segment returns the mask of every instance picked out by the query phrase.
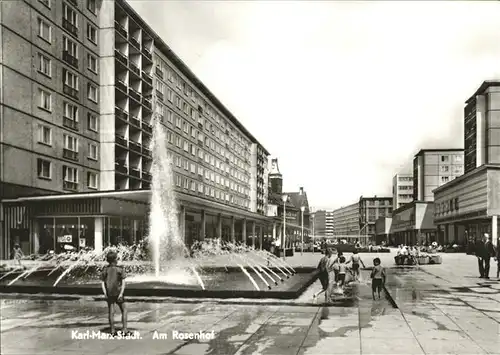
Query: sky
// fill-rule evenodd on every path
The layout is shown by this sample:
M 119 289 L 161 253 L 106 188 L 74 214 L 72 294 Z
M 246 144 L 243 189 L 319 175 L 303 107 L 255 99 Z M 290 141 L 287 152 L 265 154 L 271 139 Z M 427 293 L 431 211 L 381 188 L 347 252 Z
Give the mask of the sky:
M 251 1 L 158 1 L 136 0 L 129 3 L 199 78 L 278 161 L 286 191 L 298 191 L 301 186 L 307 193 L 310 207 L 333 209 L 356 202 L 360 196 L 391 196 L 393 175 L 410 167 L 414 155 L 423 148 L 463 148 L 463 103 L 474 93 L 484 80 L 500 79 L 500 2 L 417 2 Z

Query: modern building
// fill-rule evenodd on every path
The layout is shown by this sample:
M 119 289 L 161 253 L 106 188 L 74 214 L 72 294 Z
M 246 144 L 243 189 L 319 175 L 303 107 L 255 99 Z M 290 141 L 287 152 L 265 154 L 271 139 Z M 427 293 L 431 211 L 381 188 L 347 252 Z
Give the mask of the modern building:
M 30 253 L 51 249 L 60 250 L 63 244 L 99 248 L 120 242 L 133 243 L 147 233 L 147 215 L 153 167 L 151 145 L 156 121 L 163 127 L 167 149 L 173 165 L 175 189 L 178 197 L 181 229 L 188 244 L 195 240 L 217 237 L 246 241 L 248 236 L 264 235 L 268 227 L 266 173 L 268 152 L 209 90 L 125 1 L 22 0 L 1 2 L 1 32 L 3 56 L 0 107 L 0 181 L 1 254 L 6 255 L 16 241 L 21 243 L 24 251 Z
M 482 237 L 484 233 L 488 233 L 492 236 L 493 243 L 497 245 L 499 236 L 498 219 L 500 215 L 500 81 L 485 81 L 473 95 L 466 102 L 464 112 L 465 174 L 434 190 L 435 210 L 435 223 L 438 228 L 440 242 L 445 244 L 452 243 L 463 244 Z
M 304 242 L 308 239 L 310 232 L 310 211 L 307 194 L 301 186 L 298 192 L 283 192 L 283 177 L 279 170 L 278 159 L 274 158 L 271 162 L 271 168 L 269 174 L 267 216 L 271 218 L 272 228 L 272 234 L 266 235 L 266 239 L 275 241 L 278 245 L 282 245 L 285 236 L 285 244 L 286 248 L 290 248 L 301 240 L 303 231 Z
M 374 239 L 376 233 L 375 226 L 376 220 L 381 217 L 390 217 L 392 213 L 392 205 L 393 197 L 380 197 L 376 196 L 370 197 L 365 197 L 361 196 L 358 203 L 359 213 L 359 234 L 364 237 L 365 241 L 368 239 Z
M 392 204 L 393 208 L 396 209 L 404 205 L 413 201 L 413 174 L 397 174 L 393 177 L 392 188 L 393 199 Z
M 421 149 L 415 156 L 413 162 L 413 200 L 420 201 L 432 202 L 434 198 L 433 190 L 442 185 L 450 181 L 464 173 L 464 149 Z
M 500 120 L 499 101 L 500 81 L 485 81 L 478 89 L 473 96 L 466 101 L 466 105 L 464 109 L 464 137 L 465 159 L 465 174 L 484 164 L 500 164 L 500 124 L 497 122 Z
M 316 210 L 315 213 L 315 236 L 319 238 L 325 238 L 329 239 L 334 237 L 334 224 L 333 211 L 327 210 Z
M 355 203 L 350 205 L 337 209 L 332 212 L 333 220 L 333 232 L 334 236 L 338 239 L 359 239 L 360 225 L 359 223 L 360 217 L 359 203 Z
M 392 218 L 390 230 L 388 237 L 388 243 L 392 245 L 398 245 L 402 244 L 407 245 L 414 245 L 418 243 L 430 243 L 436 240 L 436 228 L 434 224 L 434 202 L 414 201 L 412 203 L 406 204 L 392 212 Z

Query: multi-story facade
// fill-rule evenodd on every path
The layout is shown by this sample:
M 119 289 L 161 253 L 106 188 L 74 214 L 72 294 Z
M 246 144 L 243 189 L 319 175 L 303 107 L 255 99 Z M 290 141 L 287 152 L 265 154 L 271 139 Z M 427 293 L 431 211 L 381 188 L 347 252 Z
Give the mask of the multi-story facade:
M 393 208 L 396 209 L 404 205 L 413 201 L 413 174 L 397 174 L 393 177 L 392 188 L 393 199 L 392 204 Z
M 500 113 L 498 108 L 500 105 L 500 81 L 485 81 L 472 97 L 466 101 L 466 105 L 464 109 L 464 138 L 465 160 L 465 174 L 484 164 L 500 164 Z
M 376 233 L 375 224 L 376 220 L 380 217 L 390 217 L 392 213 L 392 197 L 380 197 L 376 196 L 372 197 L 365 197 L 361 196 L 359 200 L 359 221 L 360 235 L 367 237 L 374 237 Z
M 100 118 L 100 75 L 102 71 L 99 60 L 101 53 L 98 10 L 94 1 L 83 2 L 69 1 L 47 1 L 10 1 L 1 3 L 2 21 L 1 25 L 2 59 L 0 135 L 0 197 L 8 198 L 24 195 L 56 193 L 78 191 L 86 192 L 99 190 L 102 153 L 101 144 L 103 131 Z
M 267 199 L 266 174 L 268 152 L 209 90 L 125 1 L 21 0 L 1 3 L 2 22 L 1 31 L 3 54 L 1 79 L 0 194 L 3 200 L 0 211 L 3 224 L 2 247 L 7 251 L 15 240 L 20 240 L 26 252 L 35 251 L 49 233 L 55 249 L 59 249 L 60 234 L 74 235 L 72 242 L 77 247 L 83 238 L 89 246 L 98 248 L 125 238 L 130 244 L 146 233 L 147 198 L 152 178 L 152 142 L 155 122 L 159 121 L 166 133 L 167 147 L 174 171 L 174 183 L 180 206 L 180 225 L 187 242 L 208 237 L 245 238 L 256 235 L 256 221 L 260 236 L 267 226 L 265 216 Z M 31 195 L 62 194 L 66 195 L 35 201 Z M 128 207 L 113 207 L 119 197 L 129 202 Z
M 330 238 L 334 237 L 334 224 L 333 211 L 327 210 L 317 210 L 314 217 L 315 229 L 315 236 L 321 238 Z
M 451 243 L 464 244 L 483 237 L 484 233 L 489 233 L 494 244 L 497 245 L 500 234 L 498 226 L 498 219 L 500 215 L 500 193 L 498 187 L 500 183 L 500 81 L 485 81 L 466 102 L 464 110 L 465 174 L 441 186 L 434 190 L 435 207 L 434 212 L 435 223 L 438 229 L 438 237 L 440 242 L 446 244 Z
M 332 212 L 333 220 L 333 232 L 335 236 L 344 239 L 358 238 L 360 230 L 360 223 L 359 225 L 360 216 L 359 203 L 355 203 L 350 205 L 337 209 Z
M 464 149 L 421 149 L 415 156 L 413 162 L 413 199 L 416 201 L 432 202 L 434 198 L 433 190 L 442 185 L 454 179 L 459 176 L 463 175 L 464 171 Z

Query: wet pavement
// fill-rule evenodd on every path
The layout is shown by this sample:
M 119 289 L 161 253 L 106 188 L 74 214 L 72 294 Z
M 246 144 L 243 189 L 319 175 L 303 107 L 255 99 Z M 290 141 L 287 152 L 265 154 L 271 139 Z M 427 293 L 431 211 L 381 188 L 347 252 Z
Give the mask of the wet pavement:
M 357 301 L 354 305 L 326 307 L 320 304 L 314 305 L 311 295 L 321 287 L 317 281 L 294 304 L 280 301 L 242 304 L 192 300 L 188 304 L 173 300 L 156 303 L 148 302 L 132 302 L 127 304 L 129 312 L 129 328 L 139 339 L 99 339 L 75 340 L 71 336 L 82 336 L 88 329 L 90 335 L 108 332 L 106 305 L 91 298 L 49 300 L 16 298 L 3 298 L 1 302 L 1 354 L 187 354 L 191 355 L 202 354 L 309 354 L 313 355 L 332 354 L 500 354 L 500 298 L 499 283 L 496 278 L 487 281 L 477 278 L 477 263 L 473 257 L 462 254 L 443 254 L 443 265 L 428 265 L 410 269 L 396 268 L 388 270 L 389 277 L 387 287 L 392 298 L 372 301 L 368 282 L 361 282 L 358 287 Z M 287 259 L 294 266 L 316 264 L 320 255 L 306 254 Z M 175 332 L 195 333 L 200 331 L 209 333 L 207 338 L 190 340 L 174 339 Z M 378 255 L 385 266 L 392 267 L 394 253 Z M 368 265 L 375 255 L 362 255 Z M 119 310 L 116 314 L 117 327 L 121 327 Z M 398 307 L 393 308 L 392 299 Z M 213 330 L 214 338 L 209 338 Z

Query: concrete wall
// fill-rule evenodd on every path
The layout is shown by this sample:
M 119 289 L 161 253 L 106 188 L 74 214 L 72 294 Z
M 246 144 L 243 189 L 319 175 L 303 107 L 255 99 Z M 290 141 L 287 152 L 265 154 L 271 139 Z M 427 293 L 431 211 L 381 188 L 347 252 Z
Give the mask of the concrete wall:
M 415 225 L 416 229 L 435 229 L 434 220 L 434 203 L 429 203 L 423 204 L 417 203 L 415 207 Z
M 487 205 L 488 215 L 492 216 L 495 215 L 500 216 L 500 168 L 498 169 L 489 169 L 487 177 L 487 195 L 488 201 Z
M 257 144 L 251 144 L 250 157 L 250 212 L 257 212 L 257 167 L 258 149 Z

